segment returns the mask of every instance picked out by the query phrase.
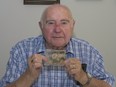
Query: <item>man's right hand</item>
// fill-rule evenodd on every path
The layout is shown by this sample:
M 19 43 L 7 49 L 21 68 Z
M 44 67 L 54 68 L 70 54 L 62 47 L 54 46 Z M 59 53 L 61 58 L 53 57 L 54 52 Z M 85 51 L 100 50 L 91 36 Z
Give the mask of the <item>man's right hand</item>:
M 41 69 L 43 66 L 43 61 L 46 62 L 47 60 L 48 59 L 44 56 L 40 54 L 35 54 L 31 56 L 28 60 L 28 67 L 27 71 L 29 72 L 26 72 L 30 75 L 33 80 L 35 80 L 39 77 L 41 70 Z

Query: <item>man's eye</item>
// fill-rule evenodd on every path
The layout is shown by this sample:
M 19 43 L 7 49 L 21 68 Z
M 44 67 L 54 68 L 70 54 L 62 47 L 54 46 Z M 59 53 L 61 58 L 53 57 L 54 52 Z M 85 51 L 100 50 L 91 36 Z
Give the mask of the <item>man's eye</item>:
M 51 21 L 50 21 L 46 23 L 50 25 L 55 23 Z
M 60 23 L 64 25 L 67 24 L 69 23 L 66 21 L 63 21 Z
M 62 22 L 62 24 L 67 24 L 67 22 Z

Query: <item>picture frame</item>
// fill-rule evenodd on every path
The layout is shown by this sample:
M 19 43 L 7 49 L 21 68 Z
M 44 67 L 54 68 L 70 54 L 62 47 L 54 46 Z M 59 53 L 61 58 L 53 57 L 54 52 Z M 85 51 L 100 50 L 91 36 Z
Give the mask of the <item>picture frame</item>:
M 58 3 L 60 4 L 60 0 L 24 0 L 24 5 L 48 5 Z

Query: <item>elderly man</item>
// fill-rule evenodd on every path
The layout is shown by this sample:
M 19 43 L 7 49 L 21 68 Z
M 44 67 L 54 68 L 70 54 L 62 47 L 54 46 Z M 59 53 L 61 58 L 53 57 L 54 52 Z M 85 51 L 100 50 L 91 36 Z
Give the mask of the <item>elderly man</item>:
M 67 7 L 63 5 L 56 4 L 50 6 L 46 9 L 45 10 L 42 15 L 41 20 L 39 23 L 42 33 L 42 35 L 35 37 L 29 38 L 19 42 L 12 48 L 9 61 L 8 63 L 7 70 L 4 76 L 0 82 L 0 87 L 5 87 L 3 86 L 10 87 L 82 87 L 80 86 L 87 87 L 112 87 L 114 81 L 114 77 L 110 74 L 105 71 L 102 57 L 97 50 L 93 47 L 87 42 L 83 40 L 77 38 L 73 38 L 72 35 L 75 22 L 70 11 Z M 58 66 L 50 65 L 45 65 L 44 67 L 44 63 L 48 63 L 49 59 L 46 55 L 46 53 L 47 49 L 60 51 L 65 50 L 65 55 L 66 53 L 65 59 L 62 66 L 56 65 Z M 83 63 L 86 64 L 86 70 L 82 68 Z

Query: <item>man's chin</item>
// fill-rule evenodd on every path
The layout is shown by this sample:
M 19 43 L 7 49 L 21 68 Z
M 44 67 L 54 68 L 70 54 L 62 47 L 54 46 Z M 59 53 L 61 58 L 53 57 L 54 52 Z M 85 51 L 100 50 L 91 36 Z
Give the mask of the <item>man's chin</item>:
M 65 45 L 63 44 L 54 44 L 53 47 L 53 49 L 57 49 L 61 50 L 65 48 Z

